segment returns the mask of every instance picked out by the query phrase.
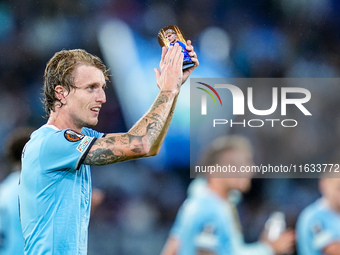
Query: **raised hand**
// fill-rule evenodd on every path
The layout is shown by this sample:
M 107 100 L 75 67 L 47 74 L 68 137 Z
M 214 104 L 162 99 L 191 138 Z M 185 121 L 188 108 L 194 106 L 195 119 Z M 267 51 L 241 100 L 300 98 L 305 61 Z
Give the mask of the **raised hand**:
M 168 50 L 164 47 L 162 49 L 162 54 L 160 64 L 160 70 L 154 69 L 156 77 L 158 87 L 162 90 L 166 90 L 175 91 L 179 92 L 182 81 L 183 76 L 182 67 L 183 59 L 184 57 L 181 51 L 182 47 L 177 44 L 173 45 L 175 46 L 170 46 Z

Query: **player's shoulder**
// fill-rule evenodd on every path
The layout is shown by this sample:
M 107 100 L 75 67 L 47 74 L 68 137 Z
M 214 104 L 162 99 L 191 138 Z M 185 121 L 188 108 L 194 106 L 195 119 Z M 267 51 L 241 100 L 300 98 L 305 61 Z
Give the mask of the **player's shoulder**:
M 320 211 L 321 207 L 320 209 L 320 199 L 317 200 L 310 204 L 301 211 L 300 216 L 301 217 L 307 217 L 307 216 L 309 217 L 316 214 L 316 213 Z
M 83 134 L 87 136 L 99 138 L 104 136 L 104 133 L 100 132 L 97 131 L 87 127 L 84 127 L 81 132 Z
M 30 140 L 29 140 L 24 149 L 24 151 L 30 150 L 30 148 L 34 150 L 36 150 L 38 146 L 39 148 L 45 141 L 49 141 L 51 137 L 54 133 L 58 132 L 58 130 L 56 127 L 47 125 L 43 125 L 38 129 L 31 133 Z
M 307 224 L 307 225 L 314 221 L 319 221 L 323 219 L 327 219 L 329 216 L 329 211 L 327 206 L 326 206 L 324 201 L 321 198 L 309 205 L 303 210 L 302 211 L 299 216 L 298 221 L 301 224 Z
M 33 132 L 32 132 L 31 136 L 31 140 L 42 138 L 45 138 L 56 133 L 61 131 L 56 127 L 52 125 L 45 124 L 38 129 Z
M 75 142 L 80 141 L 86 136 L 82 134 L 72 130 L 68 129 L 61 130 L 56 127 L 52 125 L 48 125 L 46 124 L 41 127 L 32 133 L 31 138 L 26 147 L 24 152 L 31 150 L 35 151 L 36 149 L 40 148 L 40 151 L 48 153 L 52 150 L 65 148 L 66 144 L 76 144 Z
M 217 216 L 220 212 L 224 210 L 224 208 L 223 204 L 211 191 L 205 190 L 205 191 L 198 195 L 193 196 L 189 196 L 185 201 L 182 206 L 182 213 L 187 216 L 185 217 L 193 218 L 197 217 L 202 218 L 208 217 L 209 218 L 213 215 Z
M 46 124 L 41 127 L 32 133 L 31 139 L 41 138 L 44 139 L 53 139 L 53 137 L 59 139 L 59 137 L 63 137 L 67 140 L 72 142 L 82 140 L 85 136 L 96 137 L 100 137 L 104 135 L 103 133 L 99 132 L 96 131 L 90 128 L 84 127 L 80 133 L 76 131 L 69 128 L 61 130 L 56 127 L 52 125 L 51 125 Z

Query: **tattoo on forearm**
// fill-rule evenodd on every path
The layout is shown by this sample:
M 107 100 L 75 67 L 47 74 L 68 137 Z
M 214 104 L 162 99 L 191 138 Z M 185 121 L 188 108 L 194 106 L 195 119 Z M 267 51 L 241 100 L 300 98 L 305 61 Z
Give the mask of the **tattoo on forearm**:
M 143 146 L 142 140 L 143 136 L 134 135 L 126 134 L 119 137 L 112 137 L 100 139 L 97 140 L 88 154 L 84 161 L 84 164 L 97 165 L 103 165 L 112 163 L 122 161 L 128 158 L 133 158 L 135 153 L 137 155 L 142 152 Z M 131 153 L 125 152 L 124 147 L 130 148 Z M 115 144 L 114 148 L 111 144 Z
M 161 115 L 160 115 L 156 113 L 151 113 L 150 119 L 157 121 L 159 121 L 163 123 L 165 122 L 164 116 L 163 118 Z
M 165 94 L 171 93 L 170 92 L 172 91 L 162 91 L 160 95 L 154 104 L 151 109 L 151 112 L 157 109 L 160 105 L 168 102 L 169 100 L 169 96 Z
M 142 149 L 143 142 L 142 140 L 143 136 L 139 136 L 128 134 L 129 140 L 129 144 L 133 146 L 131 150 L 132 152 L 137 154 L 142 152 L 143 147 Z
M 115 151 L 115 153 L 111 150 L 107 148 L 103 148 L 99 147 L 99 148 L 90 151 L 84 161 L 84 164 L 97 165 L 102 165 L 120 161 L 124 159 L 124 155 L 121 150 L 121 152 Z
M 138 126 L 137 124 L 133 129 L 133 133 L 134 135 L 143 136 L 145 133 L 145 126 L 147 125 L 148 121 L 147 119 L 143 119 L 145 120 L 141 120 Z
M 84 164 L 97 165 L 103 165 L 140 157 L 146 150 L 143 146 L 149 147 L 159 143 L 164 137 L 166 131 L 169 125 L 174 112 L 174 105 L 172 104 L 167 104 L 170 101 L 170 95 L 166 95 L 172 91 L 162 91 L 146 116 L 137 123 L 128 133 L 121 135 L 108 137 L 97 139 L 84 161 Z M 166 104 L 160 108 L 162 104 Z M 177 97 L 175 99 L 176 102 Z

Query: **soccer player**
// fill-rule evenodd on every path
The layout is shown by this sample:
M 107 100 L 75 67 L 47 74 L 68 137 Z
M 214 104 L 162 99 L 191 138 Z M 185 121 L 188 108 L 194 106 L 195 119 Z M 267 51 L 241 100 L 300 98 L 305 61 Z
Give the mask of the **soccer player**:
M 22 162 L 22 169 L 19 187 L 19 195 L 22 230 L 25 240 L 25 254 L 35 255 L 46 254 L 61 255 L 87 254 L 88 225 L 90 216 L 91 186 L 90 165 L 104 165 L 144 157 L 152 156 L 157 154 L 168 129 L 182 84 L 199 63 L 190 41 L 187 48 L 195 62 L 195 66 L 182 71 L 183 56 L 180 45 L 176 44 L 168 49 L 163 47 L 159 70 L 155 69 L 156 78 L 160 91 L 151 107 L 141 119 L 126 133 L 117 133 L 103 134 L 88 127 L 96 126 L 101 107 L 106 102 L 105 87 L 108 76 L 106 67 L 99 58 L 79 49 L 58 51 L 47 64 L 44 77 L 44 101 L 48 119 L 47 123 L 33 133 L 23 153 Z
M 333 177 L 330 173 L 319 179 L 319 187 L 322 197 L 304 209 L 299 216 L 297 224 L 297 246 L 299 254 L 318 255 L 340 255 L 340 178 L 335 178 L 336 173 L 333 173 Z
M 28 127 L 22 127 L 13 131 L 8 140 L 5 147 L 6 151 L 6 155 L 11 168 L 11 172 L 0 184 L 0 255 L 20 255 L 24 254 L 24 239 L 22 233 L 19 216 L 18 199 L 18 186 L 21 167 L 21 157 L 22 151 L 29 138 L 33 129 Z
M 241 226 L 236 208 L 235 202 L 232 198 L 232 191 L 235 190 L 242 192 L 246 192 L 250 187 L 250 176 L 244 176 L 233 178 L 217 178 L 206 176 L 206 184 L 202 184 L 197 185 L 198 179 L 193 181 L 196 188 L 188 188 L 193 190 L 181 207 L 179 211 L 169 237 L 162 251 L 162 255 L 173 255 L 177 254 L 184 255 L 260 255 L 285 254 L 292 250 L 294 245 L 294 233 L 290 230 L 286 230 L 276 241 L 270 241 L 264 238 L 258 242 L 250 244 L 245 244 L 243 236 Z M 203 166 L 210 166 L 214 165 L 227 166 L 229 165 L 234 166 L 238 169 L 242 166 L 248 166 L 252 165 L 252 152 L 251 147 L 247 139 L 241 136 L 226 136 L 217 138 L 213 143 L 203 158 Z

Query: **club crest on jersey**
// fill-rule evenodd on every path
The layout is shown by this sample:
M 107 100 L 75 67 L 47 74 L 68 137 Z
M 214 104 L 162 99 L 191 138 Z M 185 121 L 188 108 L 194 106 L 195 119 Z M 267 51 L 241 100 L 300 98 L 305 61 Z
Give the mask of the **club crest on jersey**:
M 66 139 L 67 140 L 71 142 L 76 142 L 83 139 L 86 136 L 82 134 L 72 130 L 67 130 L 64 132 L 64 136 Z

